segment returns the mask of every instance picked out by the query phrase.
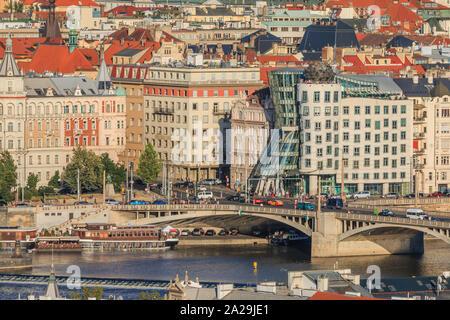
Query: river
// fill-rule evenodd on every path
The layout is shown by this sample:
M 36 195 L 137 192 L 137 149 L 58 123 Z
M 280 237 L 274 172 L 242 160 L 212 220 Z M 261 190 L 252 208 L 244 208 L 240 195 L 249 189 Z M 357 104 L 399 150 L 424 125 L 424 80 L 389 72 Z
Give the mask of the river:
M 379 265 L 382 278 L 390 278 L 420 276 L 436 276 L 445 271 L 450 271 L 450 246 L 439 240 L 426 240 L 425 245 L 425 252 L 421 255 L 393 255 L 335 258 L 311 258 L 302 250 L 294 247 L 240 246 L 178 247 L 172 250 L 153 252 L 143 251 L 125 252 L 99 251 L 75 253 L 54 252 L 53 259 L 57 275 L 67 275 L 66 270 L 69 265 L 78 265 L 81 270 L 81 277 L 127 278 L 161 280 L 173 279 L 177 273 L 182 279 L 187 269 L 190 279 L 198 277 L 200 281 L 207 281 L 253 283 L 264 281 L 287 282 L 287 271 L 310 270 L 341 268 L 350 268 L 354 274 L 359 274 L 363 278 L 367 277 L 366 270 L 369 265 Z M 22 273 L 42 275 L 47 275 L 52 258 L 51 253 L 33 253 L 33 269 Z M 5 295 L 8 286 L 0 285 L 0 299 L 17 298 L 17 293 Z M 257 271 L 253 267 L 253 262 L 257 262 Z M 138 297 L 136 292 L 130 297 Z

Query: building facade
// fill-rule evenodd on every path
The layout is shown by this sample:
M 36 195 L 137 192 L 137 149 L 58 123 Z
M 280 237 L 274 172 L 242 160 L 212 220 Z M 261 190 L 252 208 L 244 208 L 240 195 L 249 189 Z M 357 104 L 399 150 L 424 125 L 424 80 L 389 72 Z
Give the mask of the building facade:
M 182 67 L 178 68 L 170 67 L 148 67 L 145 83 L 145 142 L 153 145 L 161 161 L 167 164 L 170 168 L 170 174 L 173 179 L 193 181 L 210 178 L 218 178 L 224 175 L 220 172 L 219 161 L 220 124 L 223 118 L 231 109 L 231 104 L 238 98 L 249 95 L 262 86 L 259 68 Z

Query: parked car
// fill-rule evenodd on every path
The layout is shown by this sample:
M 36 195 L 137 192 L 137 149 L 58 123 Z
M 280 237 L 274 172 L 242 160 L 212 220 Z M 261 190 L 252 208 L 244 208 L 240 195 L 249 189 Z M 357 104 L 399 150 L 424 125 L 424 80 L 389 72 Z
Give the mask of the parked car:
M 0 207 L 7 206 L 7 202 L 3 200 L 0 200 Z
M 212 199 L 214 196 L 212 192 L 208 191 L 204 191 L 202 192 L 201 192 L 197 194 L 197 198 L 201 200 Z
M 121 202 L 114 199 L 105 199 L 105 202 L 106 204 L 115 205 L 121 204 Z
M 306 210 L 311 211 L 315 210 L 315 205 L 309 202 L 298 202 L 296 206 L 296 209 L 302 210 Z
M 362 198 L 366 199 L 370 198 L 370 192 L 368 191 L 362 191 L 355 193 L 353 196 L 354 199 L 364 199 Z
M 232 235 L 236 235 L 240 232 L 239 231 L 237 228 L 233 227 L 231 227 L 230 230 L 229 234 Z
M 188 236 L 192 233 L 188 230 L 186 229 L 184 230 L 182 230 L 180 235 L 183 236 Z
M 207 236 L 215 236 L 216 234 L 215 230 L 211 229 L 208 229 L 205 234 Z
M 440 221 L 440 219 L 436 217 L 429 216 L 428 219 L 431 221 Z
M 406 210 L 406 217 L 412 219 L 417 219 L 424 220 L 429 218 L 427 216 L 422 209 L 415 208 L 411 208 Z
M 229 232 L 225 229 L 223 229 L 219 231 L 218 235 L 223 236 L 225 236 L 229 234 Z
M 281 201 L 279 200 L 274 200 L 270 199 L 272 200 L 267 200 L 267 204 L 273 206 L 282 206 L 285 204 Z
M 382 196 L 384 198 L 392 198 L 397 199 L 401 196 L 397 193 L 393 192 L 389 193 L 388 193 Z
M 391 217 L 395 216 L 391 210 L 387 209 L 384 209 L 377 214 L 380 216 L 386 216 Z
M 326 208 L 333 209 L 342 209 L 343 207 L 343 200 L 340 198 L 330 198 L 332 199 L 328 199 L 326 204 Z
M 78 201 L 73 203 L 75 204 L 73 205 L 92 205 L 94 204 L 86 201 Z
M 197 228 L 193 229 L 193 230 L 191 234 L 194 236 L 203 236 L 204 234 L 204 230 L 201 228 Z
M 156 199 L 158 200 L 153 201 L 153 204 L 161 204 L 159 205 L 164 204 L 168 204 L 168 202 L 160 199 Z

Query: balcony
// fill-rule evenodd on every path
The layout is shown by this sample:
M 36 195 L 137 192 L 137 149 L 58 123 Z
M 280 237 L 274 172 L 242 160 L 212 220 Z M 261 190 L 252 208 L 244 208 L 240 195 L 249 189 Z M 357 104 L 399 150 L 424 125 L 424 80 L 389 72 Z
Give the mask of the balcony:
M 421 109 L 425 108 L 425 105 L 423 104 L 414 104 L 414 109 Z
M 172 114 L 174 113 L 174 109 L 172 108 L 159 107 L 155 107 L 154 109 L 154 113 L 159 114 Z
M 414 123 L 421 123 L 426 121 L 426 117 L 414 117 L 413 120 Z
M 415 170 L 420 170 L 424 169 L 424 164 L 416 164 L 414 167 Z
M 424 139 L 425 137 L 425 133 L 421 132 L 415 132 L 413 135 L 414 139 Z
M 230 113 L 230 111 L 228 110 L 218 109 L 214 109 L 213 112 L 214 115 L 226 115 Z
M 426 148 L 422 148 L 420 149 L 416 149 L 414 150 L 414 154 L 424 154 L 426 150 L 424 149 Z

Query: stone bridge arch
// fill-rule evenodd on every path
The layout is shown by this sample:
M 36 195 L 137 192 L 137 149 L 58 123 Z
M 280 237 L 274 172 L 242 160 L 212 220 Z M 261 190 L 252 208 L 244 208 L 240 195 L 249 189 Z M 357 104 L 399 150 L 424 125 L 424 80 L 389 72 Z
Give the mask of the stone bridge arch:
M 161 223 L 194 218 L 208 217 L 227 216 L 232 216 L 230 215 L 238 216 L 235 210 L 222 210 L 211 213 L 207 211 L 201 211 L 190 213 L 172 215 L 160 217 L 148 218 L 144 218 L 130 221 L 131 224 L 136 224 L 140 225 Z M 266 214 L 247 212 L 243 211 L 243 216 L 252 216 L 267 219 L 281 223 L 289 226 L 301 232 L 310 237 L 312 236 L 312 229 L 304 225 L 300 222 L 303 217 L 299 216 L 298 219 L 299 222 L 296 222 L 295 219 L 289 220 L 280 215 Z
M 432 230 L 426 227 L 422 227 L 410 225 L 387 224 L 385 223 L 376 223 L 378 224 L 373 224 L 366 226 L 360 227 L 346 232 L 339 235 L 338 238 L 339 241 L 342 241 L 353 236 L 367 231 L 379 229 L 384 228 L 395 228 L 408 229 L 417 231 L 425 233 L 430 235 L 445 242 L 450 245 L 450 238 L 443 234 Z

